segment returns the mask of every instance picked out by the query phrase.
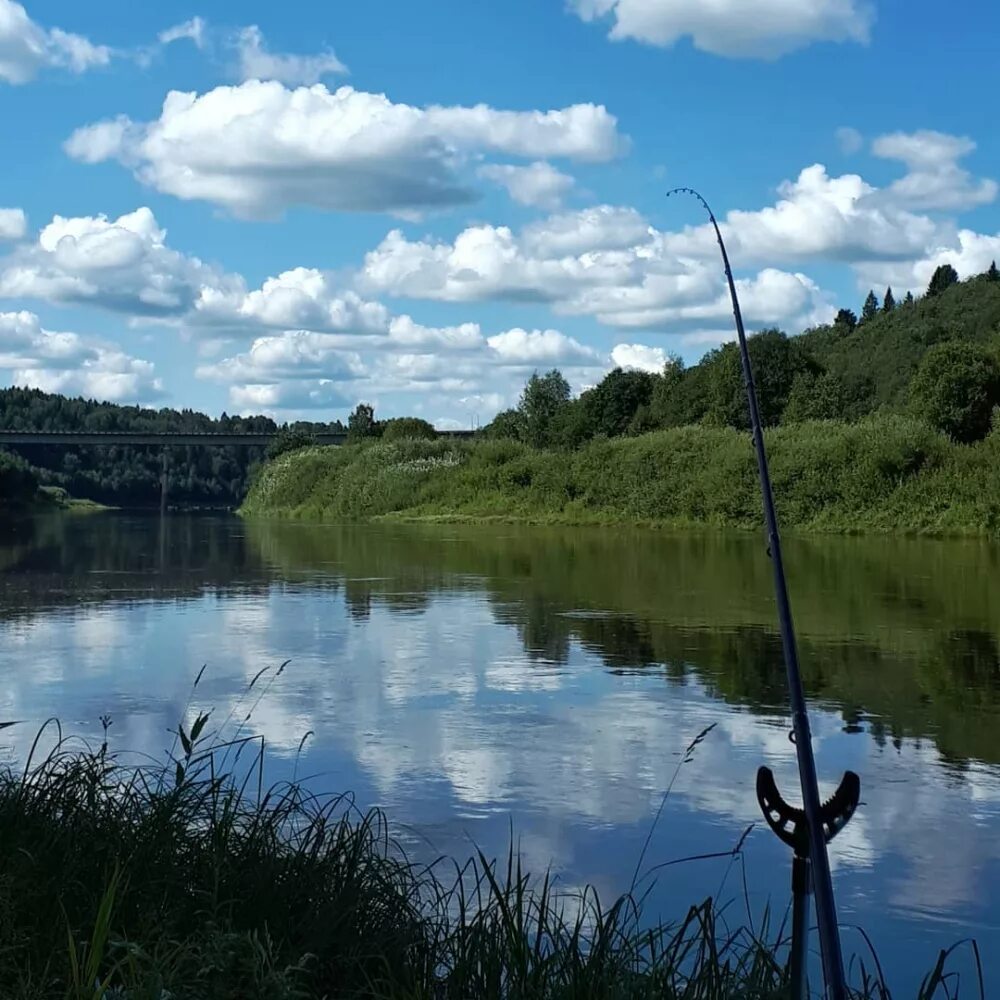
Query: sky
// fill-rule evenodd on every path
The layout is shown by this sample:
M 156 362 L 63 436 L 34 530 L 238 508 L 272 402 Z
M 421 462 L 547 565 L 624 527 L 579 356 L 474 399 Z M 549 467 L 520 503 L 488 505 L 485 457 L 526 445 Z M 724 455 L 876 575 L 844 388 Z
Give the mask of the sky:
M 681 185 L 699 189 L 722 225 L 749 329 L 778 327 L 794 334 L 861 304 L 868 290 L 921 293 L 937 265 L 950 262 L 964 278 L 1000 258 L 1000 134 L 991 126 L 1000 7 L 970 0 L 956 13 L 924 0 L 513 0 L 502 3 L 397 0 L 225 3 L 0 2 L 0 382 L 126 403 L 326 421 L 368 401 L 380 417 L 418 415 L 445 429 L 479 426 L 516 400 L 530 372 L 558 367 L 578 393 L 616 366 L 659 370 L 672 354 L 691 364 L 734 334 L 717 246 L 698 202 L 666 192 Z

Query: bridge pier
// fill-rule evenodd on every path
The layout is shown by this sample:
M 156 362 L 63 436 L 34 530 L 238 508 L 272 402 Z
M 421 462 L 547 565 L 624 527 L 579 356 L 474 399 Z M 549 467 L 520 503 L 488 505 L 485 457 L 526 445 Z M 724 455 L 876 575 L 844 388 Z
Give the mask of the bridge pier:
M 167 506 L 168 484 L 168 452 L 165 448 L 161 454 L 161 472 L 160 511 L 161 518 L 166 514 Z

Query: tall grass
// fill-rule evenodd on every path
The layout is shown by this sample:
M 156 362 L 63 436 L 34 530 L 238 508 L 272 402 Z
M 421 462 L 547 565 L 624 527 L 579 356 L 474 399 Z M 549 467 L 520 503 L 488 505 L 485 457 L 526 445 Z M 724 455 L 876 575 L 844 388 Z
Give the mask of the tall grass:
M 750 436 L 726 428 L 686 427 L 629 438 L 595 440 L 575 452 L 540 451 L 509 441 L 403 441 L 336 448 L 315 448 L 287 454 L 261 471 L 243 506 L 244 514 L 323 520 L 381 517 L 504 518 L 572 523 L 623 522 L 757 528 L 762 517 Z M 815 422 L 778 428 L 767 433 L 778 511 L 784 526 L 805 531 L 865 531 L 987 535 L 1000 533 L 1000 430 L 975 446 L 956 445 L 920 422 L 886 414 L 855 423 Z

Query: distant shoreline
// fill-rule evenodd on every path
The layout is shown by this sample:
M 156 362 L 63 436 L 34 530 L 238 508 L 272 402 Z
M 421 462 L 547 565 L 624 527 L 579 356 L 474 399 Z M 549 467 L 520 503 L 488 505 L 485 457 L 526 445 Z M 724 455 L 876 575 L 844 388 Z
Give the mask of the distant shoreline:
M 284 454 L 262 468 L 239 512 L 242 516 L 310 521 L 367 521 L 614 525 L 668 529 L 761 530 L 762 518 L 755 463 L 749 435 L 731 429 L 691 426 L 631 437 L 591 441 L 576 451 L 541 451 L 510 440 L 373 442 L 332 448 L 305 448 Z M 795 424 L 766 432 L 781 526 L 797 534 L 879 535 L 1000 538 L 1000 432 L 972 445 L 960 445 L 916 420 L 884 414 L 852 424 L 829 421 Z

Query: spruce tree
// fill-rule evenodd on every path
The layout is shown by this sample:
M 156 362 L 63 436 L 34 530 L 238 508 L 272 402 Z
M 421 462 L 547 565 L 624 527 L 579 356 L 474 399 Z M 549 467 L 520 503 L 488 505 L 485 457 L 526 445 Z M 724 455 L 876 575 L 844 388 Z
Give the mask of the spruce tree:
M 883 303 L 883 312 L 888 313 L 892 312 L 896 305 L 891 286 L 889 286 L 886 291 Z
M 990 266 L 986 273 L 988 280 L 995 282 L 1000 281 L 1000 272 L 997 267 L 995 259 Z
M 862 311 L 862 322 L 868 321 L 874 318 L 877 314 L 879 310 L 879 305 L 878 300 L 873 290 L 871 290 L 868 295 L 864 303 Z
M 911 291 L 907 291 L 907 293 L 904 299 L 904 304 L 908 306 L 913 305 L 914 301 L 914 297 Z
M 939 295 L 948 288 L 957 283 L 959 279 L 957 272 L 953 266 L 949 264 L 945 264 L 938 267 L 934 273 L 929 284 L 927 292 L 927 297 L 933 297 Z

